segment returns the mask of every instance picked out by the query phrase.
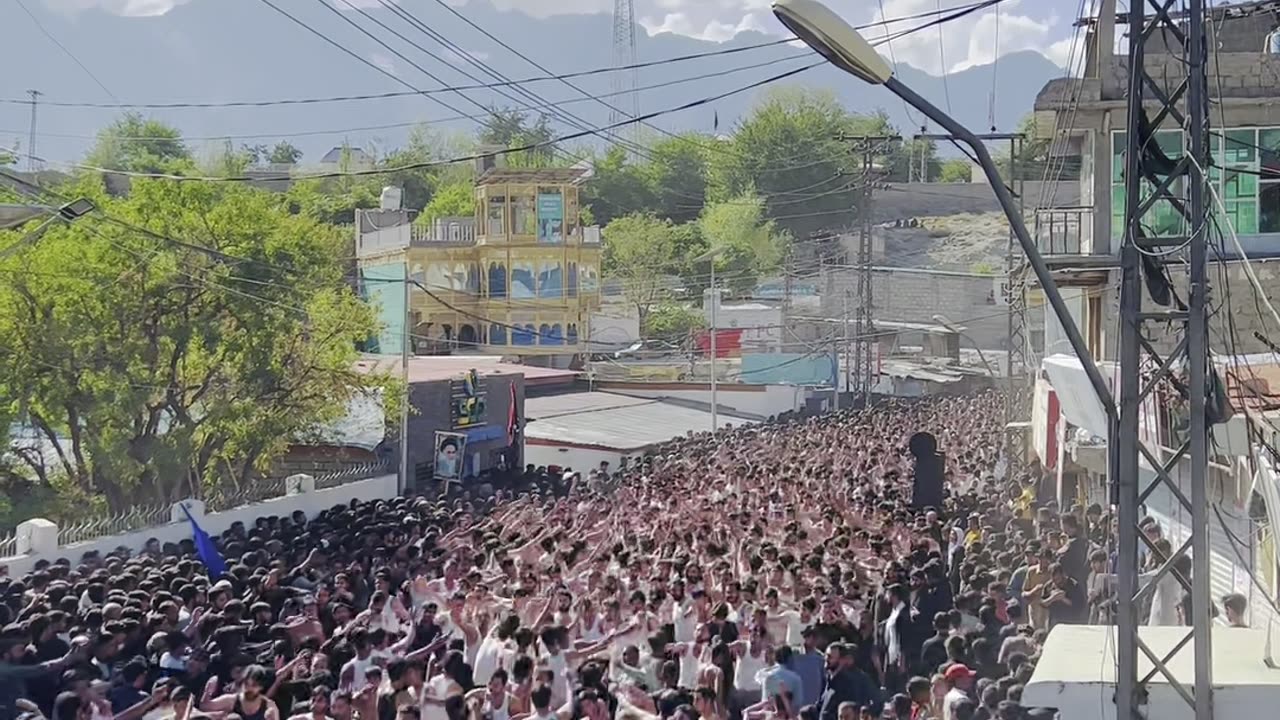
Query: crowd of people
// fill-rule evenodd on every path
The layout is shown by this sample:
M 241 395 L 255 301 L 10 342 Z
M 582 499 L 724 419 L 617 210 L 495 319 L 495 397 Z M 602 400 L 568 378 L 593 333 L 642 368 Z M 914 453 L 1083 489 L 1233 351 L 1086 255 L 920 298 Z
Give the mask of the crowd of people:
M 486 497 L 469 492 L 350 503 L 306 518 L 301 512 L 232 526 L 215 540 L 227 571 L 211 578 L 194 542 L 150 543 L 137 551 L 42 561 L 24 577 L 0 576 L 0 720 L 196 720 L 611 720 L 867 720 L 1020 720 L 1053 715 L 1020 702 L 1048 632 L 1055 624 L 1106 620 L 1107 520 L 1096 508 L 1062 510 L 1038 493 L 1038 470 L 1010 471 L 997 394 L 986 394 L 883 404 L 874 408 L 748 426 L 680 438 L 624 470 L 530 471 Z M 945 458 L 946 500 L 941 507 L 912 507 L 913 467 L 906 440 L 919 430 L 932 431 Z

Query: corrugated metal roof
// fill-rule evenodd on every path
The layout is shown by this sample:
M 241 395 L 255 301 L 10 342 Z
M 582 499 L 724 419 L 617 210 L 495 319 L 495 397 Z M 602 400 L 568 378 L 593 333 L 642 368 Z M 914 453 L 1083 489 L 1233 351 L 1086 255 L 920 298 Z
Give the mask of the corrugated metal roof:
M 650 403 L 655 400 L 604 392 L 579 392 L 532 398 L 527 398 L 525 402 L 525 415 L 531 419 L 549 418 L 563 415 L 628 407 Z
M 655 400 L 628 397 L 606 393 L 575 393 L 542 398 L 526 399 L 525 413 L 530 420 L 525 430 L 525 438 L 626 451 L 638 450 L 694 432 L 707 431 L 711 425 L 710 412 Z M 741 426 L 751 421 L 720 413 L 717 423 Z

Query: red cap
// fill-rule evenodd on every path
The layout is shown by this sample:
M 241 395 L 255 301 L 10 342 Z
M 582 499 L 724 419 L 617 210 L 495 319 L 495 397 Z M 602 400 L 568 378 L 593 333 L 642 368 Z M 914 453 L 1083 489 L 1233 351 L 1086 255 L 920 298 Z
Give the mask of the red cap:
M 961 664 L 954 664 L 947 668 L 944 674 L 945 680 L 954 681 L 963 678 L 972 678 L 977 674 L 965 665 Z

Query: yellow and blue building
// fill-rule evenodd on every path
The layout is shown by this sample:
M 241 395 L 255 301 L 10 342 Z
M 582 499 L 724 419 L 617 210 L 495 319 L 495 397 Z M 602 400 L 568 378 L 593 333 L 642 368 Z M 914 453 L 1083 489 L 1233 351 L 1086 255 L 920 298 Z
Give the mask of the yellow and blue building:
M 400 208 L 398 189 L 384 190 L 382 208 L 356 211 L 356 253 L 362 292 L 379 307 L 382 330 L 377 342 L 381 353 L 399 353 L 407 324 L 414 354 L 489 353 L 508 355 L 567 355 L 582 352 L 586 346 L 590 313 L 599 307 L 601 254 L 599 227 L 583 227 L 579 220 L 579 189 L 584 169 L 522 169 L 489 168 L 475 181 L 474 212 L 470 217 L 438 218 L 428 224 L 415 221 L 415 212 Z

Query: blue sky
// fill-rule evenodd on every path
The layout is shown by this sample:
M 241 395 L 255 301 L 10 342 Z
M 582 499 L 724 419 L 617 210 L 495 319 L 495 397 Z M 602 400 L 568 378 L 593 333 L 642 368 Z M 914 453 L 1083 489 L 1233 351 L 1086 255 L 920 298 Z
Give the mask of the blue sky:
M 935 74 L 989 62 L 996 56 L 1023 50 L 1034 49 L 1063 66 L 1070 51 L 1074 20 L 1082 0 L 1007 0 L 994 8 L 948 24 L 938 32 L 925 31 L 893 42 L 894 58 Z M 651 33 L 670 32 L 723 42 L 744 29 L 781 34 L 782 29 L 769 11 L 770 0 L 635 0 L 638 21 Z M 877 20 L 882 4 L 885 17 L 897 17 L 966 4 L 968 0 L 828 0 L 830 6 L 855 24 Z M 126 16 L 161 15 L 178 5 L 196 2 L 225 2 L 229 0 L 37 0 L 53 10 L 72 14 L 95 8 Z M 576 13 L 606 13 L 612 10 L 613 0 L 487 0 L 500 9 L 515 9 L 535 16 Z M 447 0 L 458 7 L 480 0 Z M 377 0 L 352 0 L 358 4 L 377 6 Z M 1096 0 L 1083 0 L 1086 8 Z

